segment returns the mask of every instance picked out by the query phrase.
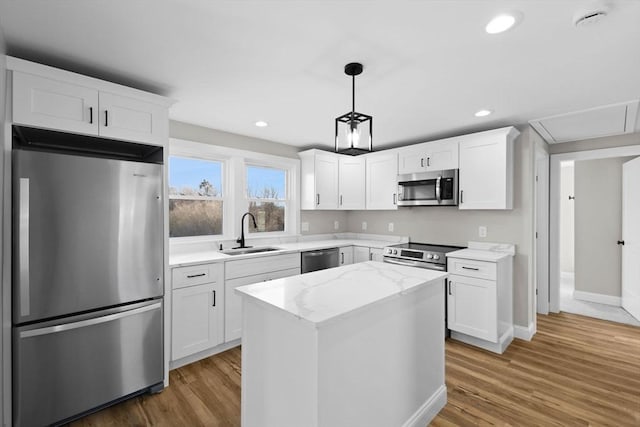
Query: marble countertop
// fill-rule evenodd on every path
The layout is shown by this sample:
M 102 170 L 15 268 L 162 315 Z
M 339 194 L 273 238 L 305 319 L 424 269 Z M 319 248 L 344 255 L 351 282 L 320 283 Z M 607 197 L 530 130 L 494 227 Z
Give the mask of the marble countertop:
M 446 273 L 433 270 L 402 266 L 374 261 L 368 261 L 335 268 L 239 287 L 234 291 L 246 298 L 252 298 L 263 304 L 283 311 L 317 326 L 397 295 L 408 293 L 430 283 L 438 283 L 449 275 Z
M 447 258 L 459 258 L 477 260 L 481 261 L 496 262 L 504 258 L 513 256 L 511 253 L 507 252 L 489 250 L 475 249 L 460 249 L 462 250 L 453 251 L 446 254 Z
M 169 261 L 170 267 L 174 267 L 192 265 L 210 262 L 219 262 L 276 255 L 337 247 L 354 246 L 381 248 L 396 243 L 387 241 L 356 239 L 328 239 L 324 240 L 318 240 L 284 243 L 265 244 L 259 246 L 266 246 L 280 248 L 276 251 L 237 255 L 229 255 L 213 250 L 197 251 L 189 253 L 175 254 L 170 254 Z

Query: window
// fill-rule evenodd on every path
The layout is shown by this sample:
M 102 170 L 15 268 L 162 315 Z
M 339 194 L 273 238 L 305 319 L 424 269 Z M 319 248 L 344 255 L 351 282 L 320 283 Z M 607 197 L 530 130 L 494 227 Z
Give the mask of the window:
M 223 163 L 219 161 L 204 160 L 184 157 L 170 156 L 169 161 L 169 211 L 170 237 L 179 237 L 213 235 L 219 235 L 223 233 L 223 209 L 222 176 Z
M 262 166 L 246 165 L 246 181 L 247 185 L 246 194 L 248 201 L 248 209 L 254 216 L 256 220 L 257 228 L 249 227 L 249 232 L 285 232 L 285 227 L 288 201 L 287 192 L 287 170 Z

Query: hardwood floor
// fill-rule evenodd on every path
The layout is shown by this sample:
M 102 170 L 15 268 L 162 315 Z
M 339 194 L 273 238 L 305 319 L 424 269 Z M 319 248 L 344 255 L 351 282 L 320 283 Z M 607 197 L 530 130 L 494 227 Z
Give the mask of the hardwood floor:
M 448 404 L 432 422 L 434 426 L 506 425 L 580 426 L 585 425 L 640 426 L 640 328 L 565 313 L 538 317 L 538 332 L 531 342 L 515 340 L 502 356 L 449 340 L 446 344 L 446 379 L 448 391 Z M 171 386 L 159 394 L 135 398 L 76 421 L 71 426 L 240 426 L 240 349 L 236 348 L 221 354 L 172 371 L 170 375 Z

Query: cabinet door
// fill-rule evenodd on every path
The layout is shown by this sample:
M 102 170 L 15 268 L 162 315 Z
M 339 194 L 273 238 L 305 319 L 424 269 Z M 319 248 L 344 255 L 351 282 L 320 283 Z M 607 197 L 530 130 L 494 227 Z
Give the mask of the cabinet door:
M 479 135 L 460 142 L 459 205 L 459 209 L 512 209 L 512 204 L 512 142 L 507 140 L 504 136 L 496 135 Z
M 382 262 L 383 260 L 383 249 L 379 248 L 369 248 L 370 255 L 369 259 L 373 261 L 377 261 Z
M 168 141 L 168 120 L 166 108 L 153 104 L 135 99 L 104 92 L 100 92 L 99 132 L 101 136 L 119 139 L 163 145 Z
M 498 342 L 497 305 L 496 282 L 487 280 L 455 275 L 451 275 L 448 280 L 447 299 L 447 323 L 449 329 L 492 342 Z
M 354 255 L 354 248 L 351 246 L 347 247 L 343 247 L 339 248 L 339 264 L 341 265 L 345 265 L 352 264 L 354 260 L 353 261 Z
M 357 157 L 342 155 L 339 159 L 339 208 L 347 210 L 365 209 L 365 158 L 361 156 Z
M 225 285 L 225 323 L 224 330 L 225 342 L 227 342 L 240 338 L 242 333 L 242 298 L 233 291 L 236 287 L 263 282 L 280 278 L 292 276 L 300 274 L 300 268 L 290 269 L 272 272 L 226 280 Z
M 98 94 L 97 90 L 19 72 L 13 72 L 13 123 L 77 133 L 98 135 Z
M 332 154 L 316 154 L 315 159 L 315 177 L 316 199 L 316 209 L 338 209 L 338 158 Z
M 368 247 L 353 246 L 353 263 L 365 262 L 370 260 L 370 252 Z
M 457 169 L 459 164 L 458 161 L 459 149 L 457 140 L 447 140 L 443 141 L 439 141 L 427 143 L 425 148 L 427 148 L 425 164 L 425 170 L 429 171 L 436 170 Z
M 394 150 L 389 152 L 384 152 L 366 155 L 366 209 L 377 210 L 393 210 L 397 209 L 397 178 L 398 172 L 397 168 L 398 160 L 398 153 Z
M 224 314 L 223 310 L 224 294 L 222 285 L 218 282 L 177 289 L 172 292 L 172 361 L 215 346 L 223 342 L 224 324 Z
M 416 145 L 405 147 L 398 150 L 398 164 L 397 173 L 402 174 L 415 173 L 425 171 L 426 163 L 426 148 L 425 144 L 416 144 Z

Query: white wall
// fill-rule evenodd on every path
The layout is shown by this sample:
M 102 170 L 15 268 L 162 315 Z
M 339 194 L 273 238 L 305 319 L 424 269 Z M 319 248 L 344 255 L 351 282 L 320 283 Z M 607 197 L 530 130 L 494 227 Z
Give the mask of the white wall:
M 538 134 L 527 126 L 515 142 L 514 193 L 514 209 L 509 211 L 462 211 L 455 207 L 421 207 L 401 208 L 397 211 L 354 211 L 348 213 L 348 232 L 363 232 L 361 226 L 363 221 L 367 222 L 367 233 L 410 236 L 411 241 L 466 246 L 468 241 L 506 242 L 515 244 L 517 253 L 514 262 L 514 323 L 527 328 L 533 320 L 534 310 L 533 261 L 533 222 L 535 154 L 535 145 L 542 142 Z M 478 234 L 478 226 L 487 226 L 487 238 L 480 238 Z M 394 232 L 390 233 L 388 229 L 388 222 L 394 222 Z
M 574 196 L 574 162 L 564 162 L 561 166 L 560 213 L 560 267 L 562 273 L 574 273 L 574 200 L 569 200 L 569 196 Z
M 575 161 L 575 235 L 577 239 L 575 246 L 575 290 L 585 292 L 621 297 L 621 247 L 616 243 L 622 236 L 622 164 L 634 157 L 619 157 L 606 159 Z

